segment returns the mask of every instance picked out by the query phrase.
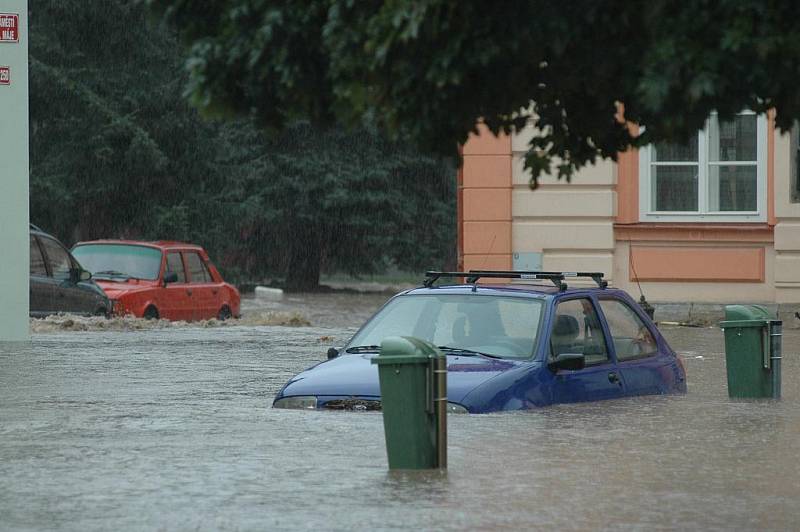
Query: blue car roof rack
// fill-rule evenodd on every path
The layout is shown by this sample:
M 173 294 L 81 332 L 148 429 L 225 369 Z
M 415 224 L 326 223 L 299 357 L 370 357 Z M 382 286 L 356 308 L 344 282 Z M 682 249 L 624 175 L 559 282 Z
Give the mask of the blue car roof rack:
M 430 288 L 440 277 L 464 277 L 468 284 L 475 284 L 478 279 L 485 278 L 519 279 L 532 280 L 539 279 L 551 281 L 560 291 L 567 290 L 567 284 L 563 281 L 568 278 L 591 278 L 602 290 L 608 286 L 608 282 L 603 279 L 604 274 L 600 272 L 558 272 L 536 271 L 511 271 L 489 270 L 471 270 L 467 272 L 427 271 L 425 275 L 424 286 Z

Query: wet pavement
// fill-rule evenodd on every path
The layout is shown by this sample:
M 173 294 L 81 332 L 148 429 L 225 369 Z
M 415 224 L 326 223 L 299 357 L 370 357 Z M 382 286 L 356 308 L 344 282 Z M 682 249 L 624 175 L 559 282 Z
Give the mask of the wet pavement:
M 122 330 L 51 330 L 34 334 L 30 345 L 0 345 L 0 530 L 107 530 L 111 529 L 210 530 L 490 529 L 795 530 L 800 520 L 800 392 L 799 331 L 785 330 L 783 401 L 732 401 L 727 398 L 722 335 L 718 329 L 664 328 L 664 333 L 685 360 L 690 390 L 686 396 L 650 397 L 548 407 L 537 411 L 449 417 L 449 472 L 388 473 L 380 413 L 274 411 L 269 406 L 276 391 L 291 375 L 324 358 L 327 347 L 341 344 L 386 297 L 331 294 L 274 302 L 246 301 L 245 312 L 300 312 L 313 326 L 291 327 L 235 322 L 222 327 L 181 326 Z

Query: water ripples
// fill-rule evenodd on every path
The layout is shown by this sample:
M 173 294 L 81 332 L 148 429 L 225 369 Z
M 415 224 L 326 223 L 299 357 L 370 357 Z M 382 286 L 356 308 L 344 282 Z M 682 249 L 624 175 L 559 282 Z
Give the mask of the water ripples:
M 310 298 L 295 309 L 314 325 L 302 327 L 233 324 L 211 329 L 194 324 L 139 330 L 53 331 L 34 335 L 31 344 L 0 345 L 0 528 L 91 530 L 126 529 L 208 530 L 491 529 L 792 529 L 798 521 L 800 429 L 798 331 L 786 331 L 783 401 L 732 401 L 727 398 L 722 334 L 716 329 L 670 328 L 663 330 L 687 367 L 689 392 L 686 396 L 648 397 L 584 404 L 559 405 L 534 411 L 449 417 L 449 472 L 388 473 L 380 413 L 286 411 L 269 409 L 273 397 L 290 376 L 324 359 L 327 347 L 343 345 L 363 318 L 384 300 Z M 254 307 L 257 311 L 290 312 L 291 303 Z

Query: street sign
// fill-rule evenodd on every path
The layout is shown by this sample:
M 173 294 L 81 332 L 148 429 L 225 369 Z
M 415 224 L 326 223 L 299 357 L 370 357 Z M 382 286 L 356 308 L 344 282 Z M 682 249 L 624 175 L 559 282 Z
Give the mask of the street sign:
M 10 75 L 10 67 L 6 66 L 0 66 L 0 85 L 10 85 L 11 80 Z
M 17 43 L 19 40 L 19 14 L 0 13 L 0 43 L 4 42 Z

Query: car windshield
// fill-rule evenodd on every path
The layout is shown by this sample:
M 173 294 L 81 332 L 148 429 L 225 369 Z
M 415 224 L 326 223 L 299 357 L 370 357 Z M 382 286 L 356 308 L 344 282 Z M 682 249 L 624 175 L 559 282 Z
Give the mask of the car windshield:
M 81 264 L 95 276 L 104 277 L 131 277 L 141 279 L 154 280 L 158 278 L 161 264 L 161 250 L 144 246 L 121 244 L 88 244 L 76 246 L 72 252 Z
M 465 350 L 461 354 L 466 354 L 470 351 L 496 357 L 526 359 L 532 356 L 539 330 L 544 303 L 541 299 L 529 297 L 516 297 L 476 294 L 403 295 L 392 300 L 371 319 L 353 338 L 347 348 L 352 352 L 368 349 L 360 346 L 379 346 L 384 338 L 390 336 L 413 336 L 453 351 Z

